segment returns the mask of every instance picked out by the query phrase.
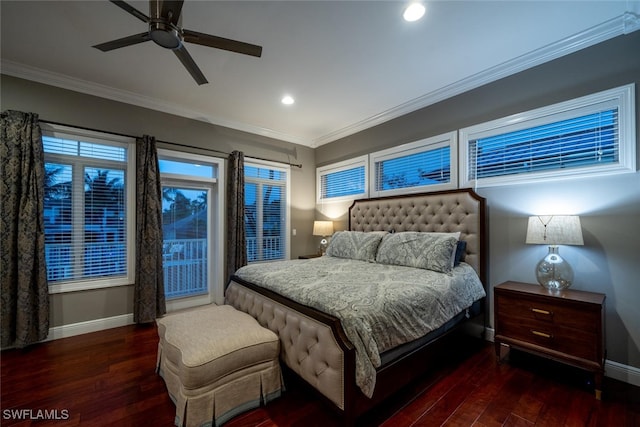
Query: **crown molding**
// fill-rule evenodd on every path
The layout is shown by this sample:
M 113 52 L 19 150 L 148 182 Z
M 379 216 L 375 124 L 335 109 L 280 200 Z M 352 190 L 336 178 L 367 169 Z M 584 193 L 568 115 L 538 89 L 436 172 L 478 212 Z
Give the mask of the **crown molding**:
M 7 75 L 99 97 L 171 114 L 253 134 L 306 146 L 310 146 L 309 141 L 298 137 L 261 127 L 233 121 L 218 117 L 213 117 L 201 112 L 192 110 L 150 97 L 76 78 L 11 61 L 3 60 L 1 66 L 1 73 Z
M 399 117 L 481 86 L 541 64 L 575 52 L 620 35 L 629 34 L 640 29 L 640 15 L 633 12 L 625 12 L 624 14 L 562 40 L 553 43 L 426 94 L 340 129 L 326 134 L 310 141 L 296 136 L 261 127 L 217 117 L 171 104 L 164 101 L 84 80 L 75 78 L 10 61 L 2 61 L 2 73 L 8 75 L 133 105 L 258 135 L 314 148 L 321 146 Z
M 626 12 L 621 15 L 584 31 L 538 49 L 436 90 L 341 129 L 335 131 L 313 140 L 311 146 L 315 148 L 399 117 L 489 83 L 572 53 L 618 36 L 630 33 L 640 29 L 640 16 L 632 12 Z

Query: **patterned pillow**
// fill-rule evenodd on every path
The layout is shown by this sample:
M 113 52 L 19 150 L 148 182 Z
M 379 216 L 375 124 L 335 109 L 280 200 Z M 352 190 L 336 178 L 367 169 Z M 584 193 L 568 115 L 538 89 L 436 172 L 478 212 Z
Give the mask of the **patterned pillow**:
M 377 263 L 397 265 L 433 270 L 437 272 L 448 273 L 452 269 L 459 233 L 437 233 L 415 232 L 400 232 L 385 236 L 379 246 L 376 258 Z
M 379 244 L 386 232 L 367 232 L 345 231 L 340 231 L 333 234 L 325 255 L 336 257 L 375 262 L 376 253 Z

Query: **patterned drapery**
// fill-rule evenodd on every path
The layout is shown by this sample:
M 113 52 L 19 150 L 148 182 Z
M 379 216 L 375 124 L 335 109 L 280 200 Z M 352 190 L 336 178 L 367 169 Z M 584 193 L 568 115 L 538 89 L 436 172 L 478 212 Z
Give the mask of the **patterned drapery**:
M 42 137 L 37 114 L 14 111 L 6 111 L 1 114 L 0 158 L 2 159 L 0 177 L 0 260 L 1 282 L 1 347 L 21 347 L 46 339 L 49 329 L 49 293 L 46 270 L 44 224 L 44 197 L 45 173 Z
M 163 236 L 162 231 L 162 194 L 158 159 L 155 138 L 147 135 L 137 139 L 136 156 L 136 257 L 134 293 L 134 322 L 139 323 L 151 323 L 166 313 L 162 257 Z
M 247 264 L 246 238 L 244 216 L 245 193 L 244 170 L 244 154 L 238 151 L 234 151 L 229 155 L 227 203 L 227 260 L 226 267 L 227 277 L 230 277 L 239 268 Z

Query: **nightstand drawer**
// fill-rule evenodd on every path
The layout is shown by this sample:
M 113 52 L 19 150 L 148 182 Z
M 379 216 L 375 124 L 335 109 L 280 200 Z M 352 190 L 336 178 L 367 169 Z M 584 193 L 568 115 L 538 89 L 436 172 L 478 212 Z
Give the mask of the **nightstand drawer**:
M 496 295 L 496 306 L 499 307 L 499 314 L 513 318 L 522 319 L 545 323 L 549 323 L 578 331 L 583 331 L 591 325 L 596 325 L 600 322 L 601 314 L 599 310 L 593 310 L 593 307 L 573 305 L 565 301 L 557 303 L 531 298 L 524 299 L 520 297 L 509 295 Z
M 498 329 L 501 335 L 520 341 L 533 344 L 564 353 L 570 354 L 575 357 L 595 362 L 598 362 L 598 348 L 597 343 L 598 337 L 595 331 L 591 330 L 579 330 L 556 325 L 550 322 L 519 318 L 511 318 L 507 316 L 500 316 L 498 319 Z

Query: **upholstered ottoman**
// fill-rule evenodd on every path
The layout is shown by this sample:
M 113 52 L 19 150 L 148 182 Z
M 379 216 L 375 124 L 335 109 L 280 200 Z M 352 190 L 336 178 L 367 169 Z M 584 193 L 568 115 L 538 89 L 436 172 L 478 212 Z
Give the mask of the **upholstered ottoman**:
M 227 305 L 212 305 L 168 315 L 157 320 L 159 339 L 157 369 L 165 382 L 169 393 L 176 406 L 175 425 L 180 426 L 211 426 L 220 425 L 239 413 L 255 408 L 279 396 L 282 388 L 282 379 L 279 362 L 279 339 L 273 332 L 260 326 L 254 318 Z

